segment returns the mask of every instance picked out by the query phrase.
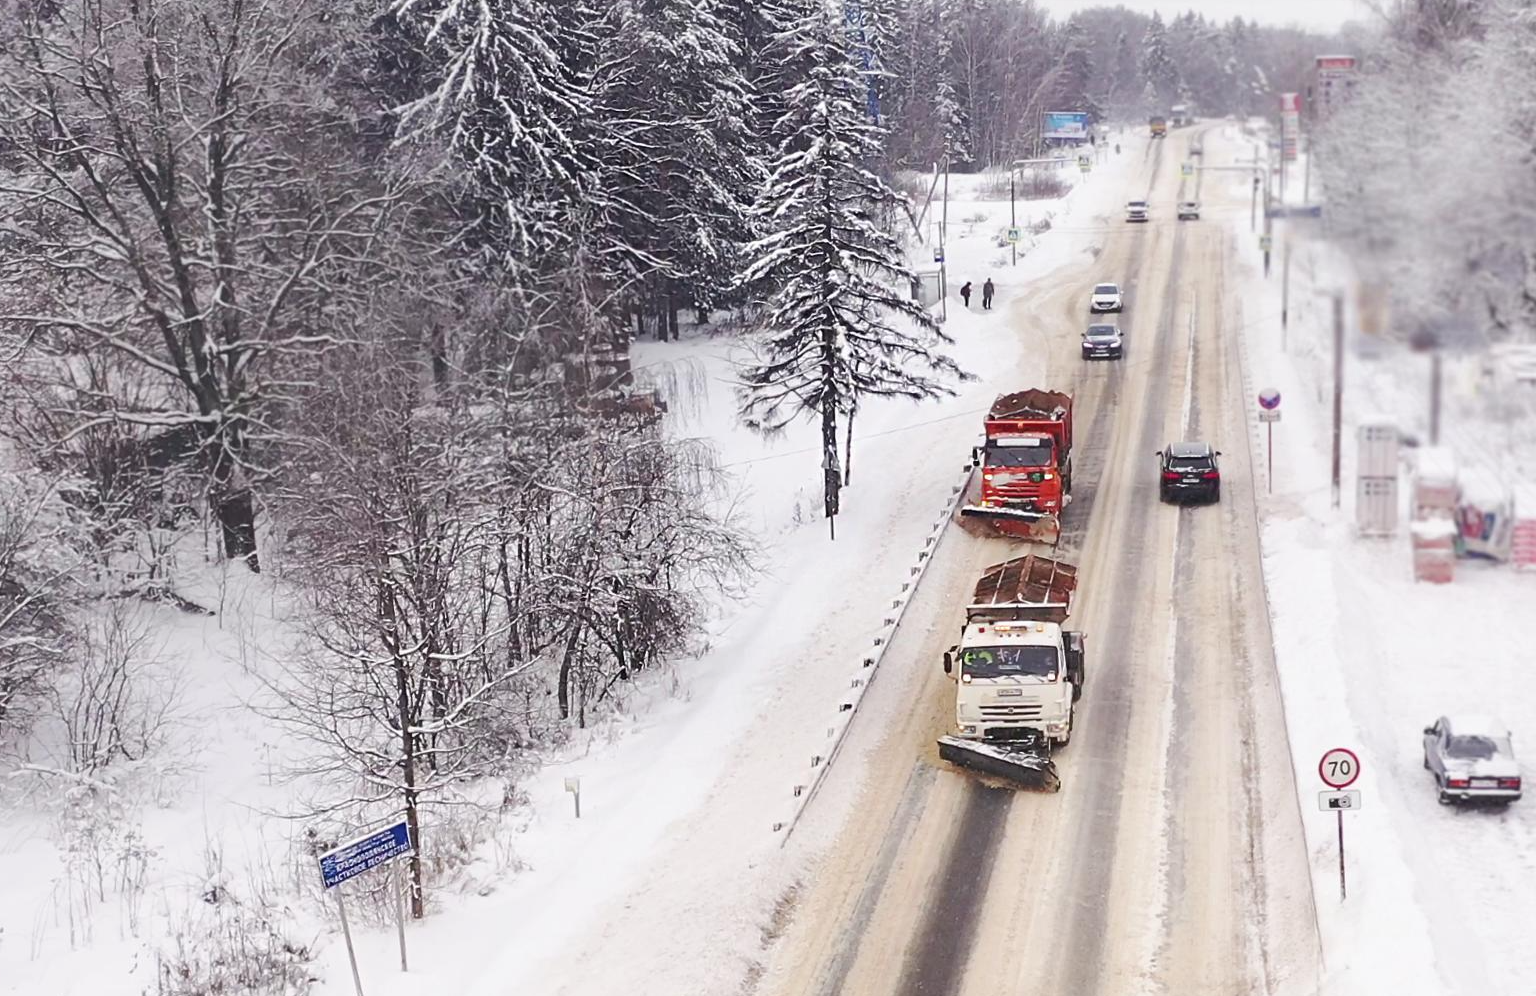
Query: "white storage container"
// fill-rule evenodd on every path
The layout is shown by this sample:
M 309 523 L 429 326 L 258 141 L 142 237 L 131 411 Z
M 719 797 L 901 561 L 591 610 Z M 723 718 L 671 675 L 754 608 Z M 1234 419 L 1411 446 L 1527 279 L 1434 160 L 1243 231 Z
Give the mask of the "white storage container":
M 1397 477 L 1399 471 L 1400 434 L 1396 424 L 1384 418 L 1373 418 L 1361 422 L 1357 432 L 1357 476 L 1364 478 Z
M 1393 536 L 1397 532 L 1399 513 L 1398 481 L 1396 477 L 1361 477 L 1357 483 L 1356 509 L 1357 529 L 1361 536 Z

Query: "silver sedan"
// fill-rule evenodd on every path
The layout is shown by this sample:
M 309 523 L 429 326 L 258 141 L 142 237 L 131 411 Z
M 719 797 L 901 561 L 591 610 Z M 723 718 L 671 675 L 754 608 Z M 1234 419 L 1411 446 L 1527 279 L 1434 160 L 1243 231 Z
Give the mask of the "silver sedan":
M 1424 767 L 1435 776 L 1440 804 L 1475 801 L 1511 802 L 1521 798 L 1522 780 L 1507 727 L 1494 718 L 1470 716 L 1443 717 L 1423 731 Z

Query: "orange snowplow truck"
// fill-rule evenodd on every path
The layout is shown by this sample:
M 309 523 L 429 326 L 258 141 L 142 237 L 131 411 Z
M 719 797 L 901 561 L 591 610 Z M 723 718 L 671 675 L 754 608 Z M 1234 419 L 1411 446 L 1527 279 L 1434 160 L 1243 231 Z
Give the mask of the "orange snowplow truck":
M 1069 501 L 1072 483 L 1072 398 L 1069 394 L 1033 389 L 999 397 L 993 404 L 985 423 L 986 441 L 973 458 L 979 463 L 981 480 L 979 503 L 962 507 L 962 515 L 989 520 L 1000 532 L 1051 544 L 1059 540 L 1061 512 Z

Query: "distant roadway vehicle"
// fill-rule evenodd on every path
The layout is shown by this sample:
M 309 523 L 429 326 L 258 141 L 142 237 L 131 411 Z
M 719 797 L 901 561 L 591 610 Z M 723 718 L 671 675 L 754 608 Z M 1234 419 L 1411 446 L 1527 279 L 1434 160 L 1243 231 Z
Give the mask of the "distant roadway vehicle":
M 1091 295 L 1090 308 L 1091 313 L 1119 312 L 1123 310 L 1123 301 L 1120 289 L 1116 283 L 1100 283 L 1095 286 Z
M 1119 327 L 1113 324 L 1094 324 L 1089 326 L 1084 334 L 1082 342 L 1082 359 L 1087 360 L 1102 358 L 1109 359 L 1121 359 L 1123 355 L 1123 335 Z
M 1465 716 L 1449 717 L 1443 716 L 1423 731 L 1424 767 L 1433 774 L 1439 791 L 1438 798 L 1442 805 L 1476 801 L 1511 802 L 1522 798 L 1522 781 L 1507 726 L 1492 717 Z
M 1162 502 L 1177 501 L 1188 498 L 1199 498 L 1212 503 L 1220 501 L 1220 474 L 1217 457 L 1221 454 L 1205 442 L 1183 442 L 1170 444 L 1157 454 L 1160 461 L 1159 495 Z

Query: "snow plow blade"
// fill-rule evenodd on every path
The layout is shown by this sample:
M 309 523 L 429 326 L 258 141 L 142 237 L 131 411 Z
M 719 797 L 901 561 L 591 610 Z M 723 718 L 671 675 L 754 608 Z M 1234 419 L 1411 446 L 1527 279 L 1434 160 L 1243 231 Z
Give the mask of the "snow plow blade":
M 953 736 L 945 736 L 937 740 L 940 758 L 957 766 L 1010 781 L 1022 787 L 1031 788 L 1053 793 L 1059 791 L 1061 782 L 1048 748 L 1027 743 L 997 744 L 965 739 Z
M 1003 533 L 1047 544 L 1058 543 L 1061 529 L 1059 516 L 1053 513 L 975 505 L 968 505 L 961 508 L 961 515 L 965 517 L 986 520 Z

